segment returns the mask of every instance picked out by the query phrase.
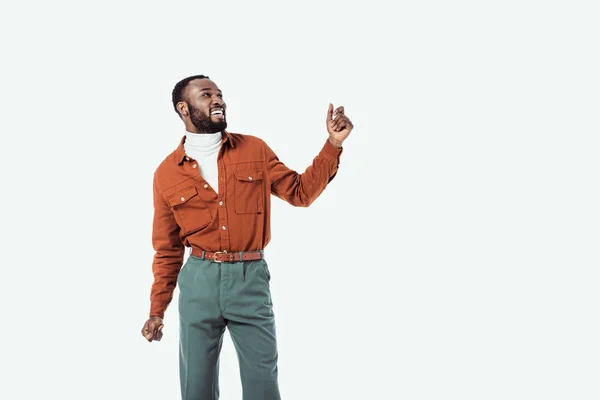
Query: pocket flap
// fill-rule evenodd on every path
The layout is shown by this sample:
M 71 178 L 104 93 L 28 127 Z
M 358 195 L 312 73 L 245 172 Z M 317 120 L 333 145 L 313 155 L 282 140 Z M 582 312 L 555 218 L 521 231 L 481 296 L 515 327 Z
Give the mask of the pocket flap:
M 197 190 L 195 186 L 191 186 L 183 189 L 172 195 L 168 198 L 168 202 L 171 206 L 175 206 L 186 203 L 190 199 L 197 195 Z
M 240 171 L 235 171 L 234 174 L 235 176 L 238 180 L 250 182 L 255 181 L 262 180 L 263 178 L 263 171 L 259 170 L 242 170 Z

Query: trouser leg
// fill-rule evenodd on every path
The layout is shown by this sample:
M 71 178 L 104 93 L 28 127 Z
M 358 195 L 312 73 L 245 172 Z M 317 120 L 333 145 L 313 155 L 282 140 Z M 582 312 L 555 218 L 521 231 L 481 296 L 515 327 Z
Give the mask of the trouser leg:
M 209 261 L 190 256 L 180 272 L 177 281 L 179 289 L 179 354 L 181 394 L 182 400 L 217 400 L 219 396 L 219 357 L 222 346 L 225 323 L 219 306 L 220 286 L 220 271 L 218 265 Z
M 280 394 L 278 384 L 278 370 L 277 366 L 278 354 L 276 336 L 276 330 L 269 285 L 270 275 L 266 261 L 262 260 L 240 262 L 231 264 L 227 267 L 232 279 L 228 280 L 229 286 L 226 306 L 223 312 L 238 357 L 243 393 L 243 400 L 280 400 Z

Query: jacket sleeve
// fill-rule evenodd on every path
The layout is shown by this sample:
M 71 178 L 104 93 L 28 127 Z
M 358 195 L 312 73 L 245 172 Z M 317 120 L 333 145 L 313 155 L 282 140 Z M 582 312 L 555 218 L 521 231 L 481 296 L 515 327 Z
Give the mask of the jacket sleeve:
M 154 214 L 152 228 L 152 244 L 155 251 L 152 267 L 152 271 L 154 276 L 154 281 L 151 288 L 150 301 L 151 305 L 150 310 L 150 316 L 158 316 L 162 318 L 168 306 L 172 299 L 174 290 L 177 283 L 177 277 L 182 266 L 185 247 L 181 240 L 179 235 L 180 229 L 168 204 L 161 194 L 158 185 L 157 178 L 155 172 L 153 182 L 153 192 Z
M 334 146 L 327 140 L 318 155 L 314 158 L 312 163 L 303 173 L 299 173 L 287 167 L 277 156 L 269 146 L 265 143 L 266 159 L 267 169 L 271 183 L 271 193 L 295 206 L 307 207 L 320 195 L 328 184 L 334 178 L 338 171 L 340 156 L 343 150 Z

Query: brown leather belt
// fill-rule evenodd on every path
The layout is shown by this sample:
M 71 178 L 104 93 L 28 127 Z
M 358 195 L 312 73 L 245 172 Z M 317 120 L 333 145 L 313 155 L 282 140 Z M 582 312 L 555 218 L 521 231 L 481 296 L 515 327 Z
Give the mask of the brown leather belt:
M 191 255 L 201 258 L 216 262 L 232 262 L 254 260 L 263 259 L 263 250 L 256 251 L 242 252 L 229 252 L 225 251 L 221 252 L 214 252 L 206 251 L 192 247 Z

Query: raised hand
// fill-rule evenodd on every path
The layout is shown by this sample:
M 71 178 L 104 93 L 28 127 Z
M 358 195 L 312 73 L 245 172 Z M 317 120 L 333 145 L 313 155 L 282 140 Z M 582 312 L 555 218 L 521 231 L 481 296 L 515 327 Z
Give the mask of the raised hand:
M 341 147 L 342 143 L 349 135 L 353 128 L 353 125 L 349 118 L 344 113 L 344 107 L 340 106 L 334 110 L 333 106 L 330 102 L 327 114 L 326 123 L 330 142 L 337 147 Z

